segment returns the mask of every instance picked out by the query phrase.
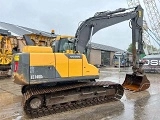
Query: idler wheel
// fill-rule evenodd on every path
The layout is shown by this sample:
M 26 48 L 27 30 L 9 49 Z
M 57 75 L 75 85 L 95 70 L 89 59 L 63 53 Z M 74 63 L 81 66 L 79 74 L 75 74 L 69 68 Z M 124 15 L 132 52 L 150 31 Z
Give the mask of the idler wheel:
M 34 96 L 30 98 L 28 104 L 31 109 L 38 109 L 42 107 L 43 105 L 43 100 L 41 96 Z

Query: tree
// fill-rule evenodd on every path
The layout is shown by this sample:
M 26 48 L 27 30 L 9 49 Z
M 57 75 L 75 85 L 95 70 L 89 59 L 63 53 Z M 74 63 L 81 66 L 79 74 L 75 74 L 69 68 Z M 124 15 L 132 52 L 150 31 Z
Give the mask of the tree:
M 157 51 L 158 50 L 155 46 L 151 45 L 148 45 L 147 49 L 150 51 L 153 50 L 153 51 Z M 128 52 L 132 52 L 132 43 L 131 43 L 128 48 L 127 50 Z
M 130 44 L 127 50 L 128 52 L 132 52 L 132 44 Z
M 148 48 L 150 51 L 152 48 L 153 51 L 157 51 L 158 49 L 152 45 L 149 45 Z

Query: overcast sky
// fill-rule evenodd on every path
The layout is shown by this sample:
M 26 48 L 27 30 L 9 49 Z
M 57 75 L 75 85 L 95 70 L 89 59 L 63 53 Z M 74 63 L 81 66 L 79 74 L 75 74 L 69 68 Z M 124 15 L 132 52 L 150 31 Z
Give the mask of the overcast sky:
M 31 28 L 45 31 L 50 32 L 53 28 L 57 34 L 75 35 L 75 33 L 78 27 L 79 22 L 83 21 L 88 18 L 93 16 L 96 12 L 110 10 L 114 10 L 120 8 L 127 8 L 127 0 L 0 0 L 1 12 L 0 11 L 1 14 L 0 21 L 13 24 Z M 131 30 L 129 27 L 129 21 L 126 21 L 104 29 L 99 31 L 93 36 L 92 41 L 93 42 L 107 45 L 115 47 L 121 49 L 126 50 L 131 42 Z

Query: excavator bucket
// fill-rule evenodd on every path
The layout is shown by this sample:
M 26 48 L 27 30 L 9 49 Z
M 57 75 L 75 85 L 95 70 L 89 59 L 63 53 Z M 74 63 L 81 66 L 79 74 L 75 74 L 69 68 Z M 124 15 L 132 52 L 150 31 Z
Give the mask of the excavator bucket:
M 140 91 L 142 91 L 148 89 L 150 86 L 150 82 L 147 78 L 146 75 L 138 75 L 130 74 L 126 74 L 125 80 L 122 85 L 124 88 L 125 89 L 137 92 Z

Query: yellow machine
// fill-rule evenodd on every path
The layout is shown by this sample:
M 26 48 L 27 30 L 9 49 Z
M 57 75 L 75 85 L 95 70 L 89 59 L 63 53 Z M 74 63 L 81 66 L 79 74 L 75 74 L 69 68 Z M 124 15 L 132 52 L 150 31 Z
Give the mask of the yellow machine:
M 111 99 L 121 99 L 123 95 L 124 91 L 123 87 L 126 89 L 137 91 L 146 90 L 150 85 L 149 81 L 145 75 L 141 73 L 141 68 L 137 58 L 138 54 L 142 52 L 143 47 L 142 36 L 143 10 L 140 5 L 134 8 L 128 8 L 133 10 L 128 12 L 127 9 L 123 8 L 112 11 L 99 12 L 95 14 L 95 16 L 90 18 L 86 20 L 78 27 L 75 37 L 63 36 L 56 36 L 51 43 L 50 42 L 51 47 L 38 46 L 34 46 L 31 44 L 29 44 L 33 46 L 25 46 L 22 53 L 18 53 L 14 55 L 12 67 L 14 82 L 18 84 L 22 85 L 23 103 L 23 107 L 25 112 L 33 117 L 37 117 L 49 114 L 77 108 L 106 102 Z M 94 66 L 89 64 L 84 54 L 87 47 L 88 42 L 95 33 L 101 29 L 130 19 L 132 27 L 133 63 L 133 74 L 127 74 L 123 86 L 115 82 L 107 81 L 95 82 L 99 77 L 99 69 Z M 30 43 L 31 39 L 26 39 L 26 43 Z M 136 50 L 136 41 L 139 47 Z
M 2 77 L 7 76 L 11 76 L 11 66 L 12 56 L 17 50 L 18 52 L 18 45 L 23 46 L 24 46 L 25 42 L 26 41 L 21 40 L 21 38 L 20 37 L 12 36 L 11 37 L 11 33 L 6 30 L 4 30 L 0 29 L 0 75 L 1 77 L 4 76 Z
M 25 74 L 15 74 L 15 83 L 22 84 L 20 85 L 36 84 L 52 82 L 53 82 L 54 79 L 54 82 L 65 81 L 70 81 L 87 79 L 92 80 L 93 79 L 99 78 L 99 72 L 97 68 L 90 64 L 88 64 L 86 57 L 82 54 L 77 54 L 69 52 L 70 53 L 53 53 L 52 48 L 50 47 L 45 47 L 29 46 L 25 46 L 23 52 L 27 54 L 24 57 L 23 54 L 16 54 L 14 57 L 14 61 L 18 64 L 14 64 L 18 66 L 14 67 L 14 72 L 26 72 L 25 75 L 27 76 L 22 76 Z M 29 64 L 31 72 L 33 69 L 33 73 L 28 71 L 26 68 L 23 70 L 27 70 L 25 71 L 21 70 L 23 69 L 19 69 L 21 65 L 22 68 L 26 63 L 28 66 Z M 42 79 L 42 81 L 37 80 L 39 79 Z M 28 78 L 29 74 L 30 74 L 30 78 Z M 39 59 L 37 62 L 37 58 Z
M 0 57 L 1 55 L 0 60 L 0 64 L 2 64 L 6 65 L 10 63 L 12 59 L 12 55 L 11 57 L 12 53 L 11 39 L 13 38 L 9 37 L 8 37 L 0 35 L 0 43 L 1 41 L 0 48 L 0 54 L 1 52 Z
M 98 82 L 94 80 L 99 78 L 99 70 L 94 66 L 88 63 L 85 55 L 78 53 L 73 52 L 73 50 L 66 50 L 66 52 L 60 53 L 54 53 L 51 47 L 27 46 L 25 46 L 22 53 L 18 53 L 14 55 L 13 66 L 14 82 L 20 85 L 23 85 L 22 89 L 23 99 L 23 104 L 25 112 L 33 117 L 38 117 L 41 112 L 45 109 L 45 114 L 56 113 L 58 109 L 63 109 L 67 106 L 72 109 L 78 105 L 85 103 L 87 107 L 89 105 L 85 102 L 87 101 L 94 104 L 103 103 L 108 101 L 108 99 L 119 99 L 123 96 L 123 92 L 124 92 L 123 88 L 120 84 L 108 81 Z
M 78 52 L 74 50 L 75 38 L 71 36 L 62 36 L 58 35 L 51 44 L 52 47 L 36 46 L 24 46 L 22 53 L 18 53 L 14 55 L 12 70 L 13 72 L 14 82 L 22 86 L 23 102 L 24 111 L 29 115 L 33 117 L 38 117 L 41 112 L 45 109 L 45 114 L 56 113 L 57 108 L 61 110 L 67 106 L 73 109 L 77 106 L 83 103 L 87 106 L 106 102 L 110 99 L 119 99 L 123 96 L 123 92 L 124 92 L 123 88 L 120 84 L 109 81 L 95 82 L 95 79 L 99 79 L 99 70 L 93 65 L 88 63 L 85 55 Z
M 26 34 L 25 33 L 24 38 L 27 39 L 26 37 L 30 37 L 29 38 L 31 41 L 32 45 L 37 46 L 51 46 L 51 44 L 56 37 L 58 35 L 52 35 L 54 36 L 50 35 L 46 36 L 41 34 L 30 33 L 32 34 Z M 28 45 L 30 45 L 29 43 Z
M 57 37 L 55 36 L 45 36 L 40 34 L 36 34 L 32 33 L 33 34 L 27 34 L 22 37 L 18 36 L 15 36 L 11 35 L 11 33 L 6 30 L 4 30 L 0 29 L 0 76 L 6 77 L 7 76 L 11 76 L 11 64 L 14 52 L 15 53 L 23 52 L 22 51 L 23 47 L 27 45 L 31 45 L 31 44 L 35 46 L 51 46 L 52 41 Z M 27 38 L 29 38 L 29 42 L 28 40 Z

